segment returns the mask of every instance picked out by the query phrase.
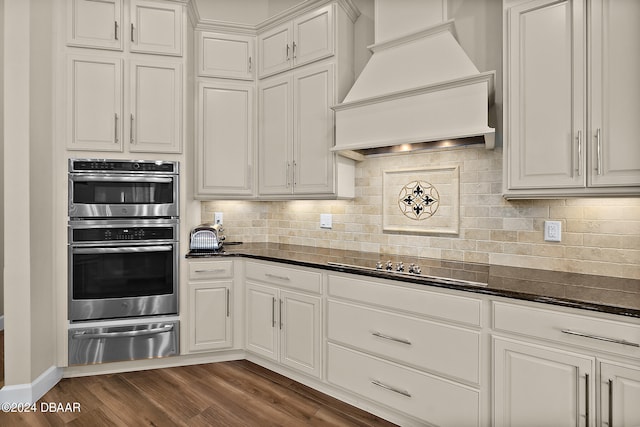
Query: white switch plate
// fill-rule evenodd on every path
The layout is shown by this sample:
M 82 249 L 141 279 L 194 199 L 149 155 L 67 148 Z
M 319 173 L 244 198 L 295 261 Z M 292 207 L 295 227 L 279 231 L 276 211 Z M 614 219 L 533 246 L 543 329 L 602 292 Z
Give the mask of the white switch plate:
M 332 214 L 321 214 L 320 217 L 320 227 L 322 228 L 331 229 L 332 227 Z
M 215 224 L 223 224 L 223 213 L 221 212 L 215 212 L 214 216 L 214 220 Z
M 561 241 L 561 221 L 544 221 L 544 241 L 559 242 Z

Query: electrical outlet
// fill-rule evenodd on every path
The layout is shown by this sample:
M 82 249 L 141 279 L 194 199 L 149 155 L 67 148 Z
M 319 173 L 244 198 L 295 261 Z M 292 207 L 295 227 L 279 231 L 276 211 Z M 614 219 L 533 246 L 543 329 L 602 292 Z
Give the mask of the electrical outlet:
M 330 229 L 332 228 L 332 214 L 321 214 L 320 217 L 320 226 L 321 228 Z
M 552 242 L 561 242 L 561 221 L 544 221 L 544 240 Z
M 215 224 L 223 224 L 223 213 L 221 212 L 215 212 L 214 216 L 214 220 Z

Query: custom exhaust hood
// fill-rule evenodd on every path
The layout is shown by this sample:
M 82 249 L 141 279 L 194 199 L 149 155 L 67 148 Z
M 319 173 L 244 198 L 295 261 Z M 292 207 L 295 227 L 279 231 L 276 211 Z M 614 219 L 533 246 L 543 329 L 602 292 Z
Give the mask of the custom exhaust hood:
M 488 111 L 493 102 L 495 71 L 480 73 L 456 40 L 454 22 L 446 19 L 447 0 L 375 0 L 375 44 L 369 47 L 373 54 L 342 103 L 334 106 L 336 125 L 336 143 L 333 150 L 347 157 L 362 159 L 362 154 L 405 151 L 414 147 L 442 147 L 483 142 L 488 150 L 495 147 L 495 129 L 488 126 Z

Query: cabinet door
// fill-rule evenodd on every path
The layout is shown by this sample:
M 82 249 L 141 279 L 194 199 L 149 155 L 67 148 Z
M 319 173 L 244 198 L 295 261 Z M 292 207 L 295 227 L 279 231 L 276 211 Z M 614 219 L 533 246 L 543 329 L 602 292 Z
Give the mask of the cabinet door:
M 330 107 L 334 105 L 334 78 L 333 65 L 324 65 L 298 70 L 294 74 L 294 103 L 293 108 L 295 120 L 294 133 L 294 147 L 293 178 L 294 194 L 320 194 L 333 192 L 333 180 L 334 154 L 330 150 L 334 142 L 334 113 Z
M 122 61 L 118 59 L 112 59 L 92 57 L 70 56 L 68 60 L 67 131 L 68 149 L 76 150 L 105 151 L 122 151 Z
M 195 284 L 189 284 L 189 351 L 196 351 L 211 350 L 232 347 L 232 336 L 230 304 L 232 281 L 222 282 Z
M 293 126 L 292 97 L 293 83 L 290 75 L 276 77 L 260 82 L 259 113 L 259 191 L 261 195 L 277 195 L 292 194 L 292 160 Z
M 279 328 L 278 296 L 277 289 L 248 282 L 247 281 L 245 290 L 246 294 L 245 302 L 246 312 L 246 348 L 247 350 L 276 361 L 278 360 Z
M 131 107 L 128 119 L 130 152 L 148 152 L 177 153 L 181 151 L 182 129 L 182 67 L 180 63 L 163 62 L 149 63 L 145 62 L 131 61 Z
M 293 23 L 293 47 L 292 51 L 293 59 L 293 65 L 298 66 L 330 56 L 334 55 L 334 42 L 333 5 L 328 5 L 320 9 L 313 11 L 295 19 Z
M 321 347 L 321 338 L 320 322 L 321 305 L 320 298 L 287 291 L 280 291 L 280 306 L 282 321 L 281 326 L 281 353 L 280 360 L 282 364 L 321 378 L 321 365 L 320 361 Z
M 197 39 L 198 41 L 197 53 L 198 59 L 198 75 L 202 76 L 228 78 L 247 80 L 253 80 L 254 71 L 254 37 L 237 35 L 233 35 L 204 32 L 200 32 Z
M 289 23 L 276 27 L 258 36 L 259 61 L 258 72 L 259 78 L 263 78 L 276 73 L 287 70 L 291 67 L 291 60 L 293 53 L 293 46 L 291 25 Z
M 610 427 L 625 426 L 633 426 L 640 425 L 640 376 L 640 368 L 608 363 L 601 363 L 600 367 L 601 383 L 601 409 L 602 425 L 606 425 Z
M 67 45 L 76 46 L 117 50 L 123 50 L 122 37 L 122 0 L 67 0 Z
M 640 101 L 640 49 L 631 48 L 630 42 L 640 40 L 640 1 L 591 0 L 590 62 L 590 86 L 591 90 L 590 115 L 590 186 L 640 186 Z
M 253 96 L 254 88 L 252 84 L 234 84 L 233 83 L 200 83 L 199 90 L 197 136 L 197 191 L 200 196 L 214 195 L 237 196 L 251 196 L 253 192 Z
M 573 188 L 586 186 L 585 156 L 586 150 L 585 119 L 585 40 L 584 27 L 585 13 L 582 1 L 535 0 L 510 8 L 507 13 L 507 45 L 506 72 L 508 80 L 507 96 L 507 134 L 505 140 L 508 156 L 508 189 L 559 188 Z
M 182 33 L 182 6 L 178 4 L 173 4 L 166 2 L 159 2 L 143 0 L 131 0 L 130 17 L 131 21 L 129 30 L 130 50 L 132 52 L 181 56 L 183 40 Z
M 528 425 L 556 427 L 595 425 L 595 400 L 594 359 L 583 355 L 498 338 L 494 338 L 494 408 L 495 426 L 519 426 Z

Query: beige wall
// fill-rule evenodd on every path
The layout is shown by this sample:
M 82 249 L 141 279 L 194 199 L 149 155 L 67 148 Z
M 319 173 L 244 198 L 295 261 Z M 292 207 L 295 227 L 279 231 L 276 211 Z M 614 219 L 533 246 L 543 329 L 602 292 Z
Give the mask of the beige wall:
M 478 146 L 454 150 L 367 158 L 356 166 L 356 199 L 347 201 L 248 202 L 210 202 L 202 204 L 202 221 L 212 221 L 214 211 L 223 211 L 228 240 L 289 243 L 396 254 L 416 254 L 421 256 L 606 275 L 618 277 L 640 278 L 640 198 L 505 201 L 502 196 L 502 150 L 488 151 Z M 460 196 L 460 235 L 452 237 L 384 233 L 382 229 L 382 171 L 417 167 L 458 165 L 461 171 Z M 496 70 L 496 100 L 493 114 L 499 141 L 502 106 L 501 75 L 501 2 L 497 0 L 450 0 L 448 10 L 449 18 L 455 19 L 459 41 L 480 71 Z M 371 28 L 372 16 L 371 0 L 359 0 L 355 2 L 364 12 L 356 26 L 356 58 L 367 58 L 364 47 L 372 36 Z M 543 242 L 543 222 L 547 219 L 562 221 L 563 241 L 559 243 Z M 333 230 L 323 230 L 319 228 L 319 213 L 333 213 Z
M 53 288 L 52 213 L 53 209 L 52 172 L 52 66 L 52 2 L 48 0 L 4 0 L 4 30 L 13 37 L 4 40 L 4 176 L 4 255 L 5 330 L 5 385 L 29 384 L 55 363 L 55 343 L 53 307 Z
M 346 201 L 238 202 L 227 201 L 203 203 L 202 215 L 203 221 L 212 221 L 214 211 L 224 211 L 226 236 L 229 241 L 275 242 L 395 254 L 403 254 L 457 260 L 634 278 L 640 278 L 640 198 L 505 201 L 501 194 L 502 150 L 490 151 L 476 146 L 446 151 L 370 158 L 357 165 L 356 199 Z M 382 171 L 429 166 L 460 165 L 460 235 L 453 237 L 399 234 L 382 232 Z M 558 243 L 543 242 L 543 222 L 547 219 L 562 221 L 563 241 Z M 320 213 L 333 213 L 333 228 L 329 230 L 319 229 Z

